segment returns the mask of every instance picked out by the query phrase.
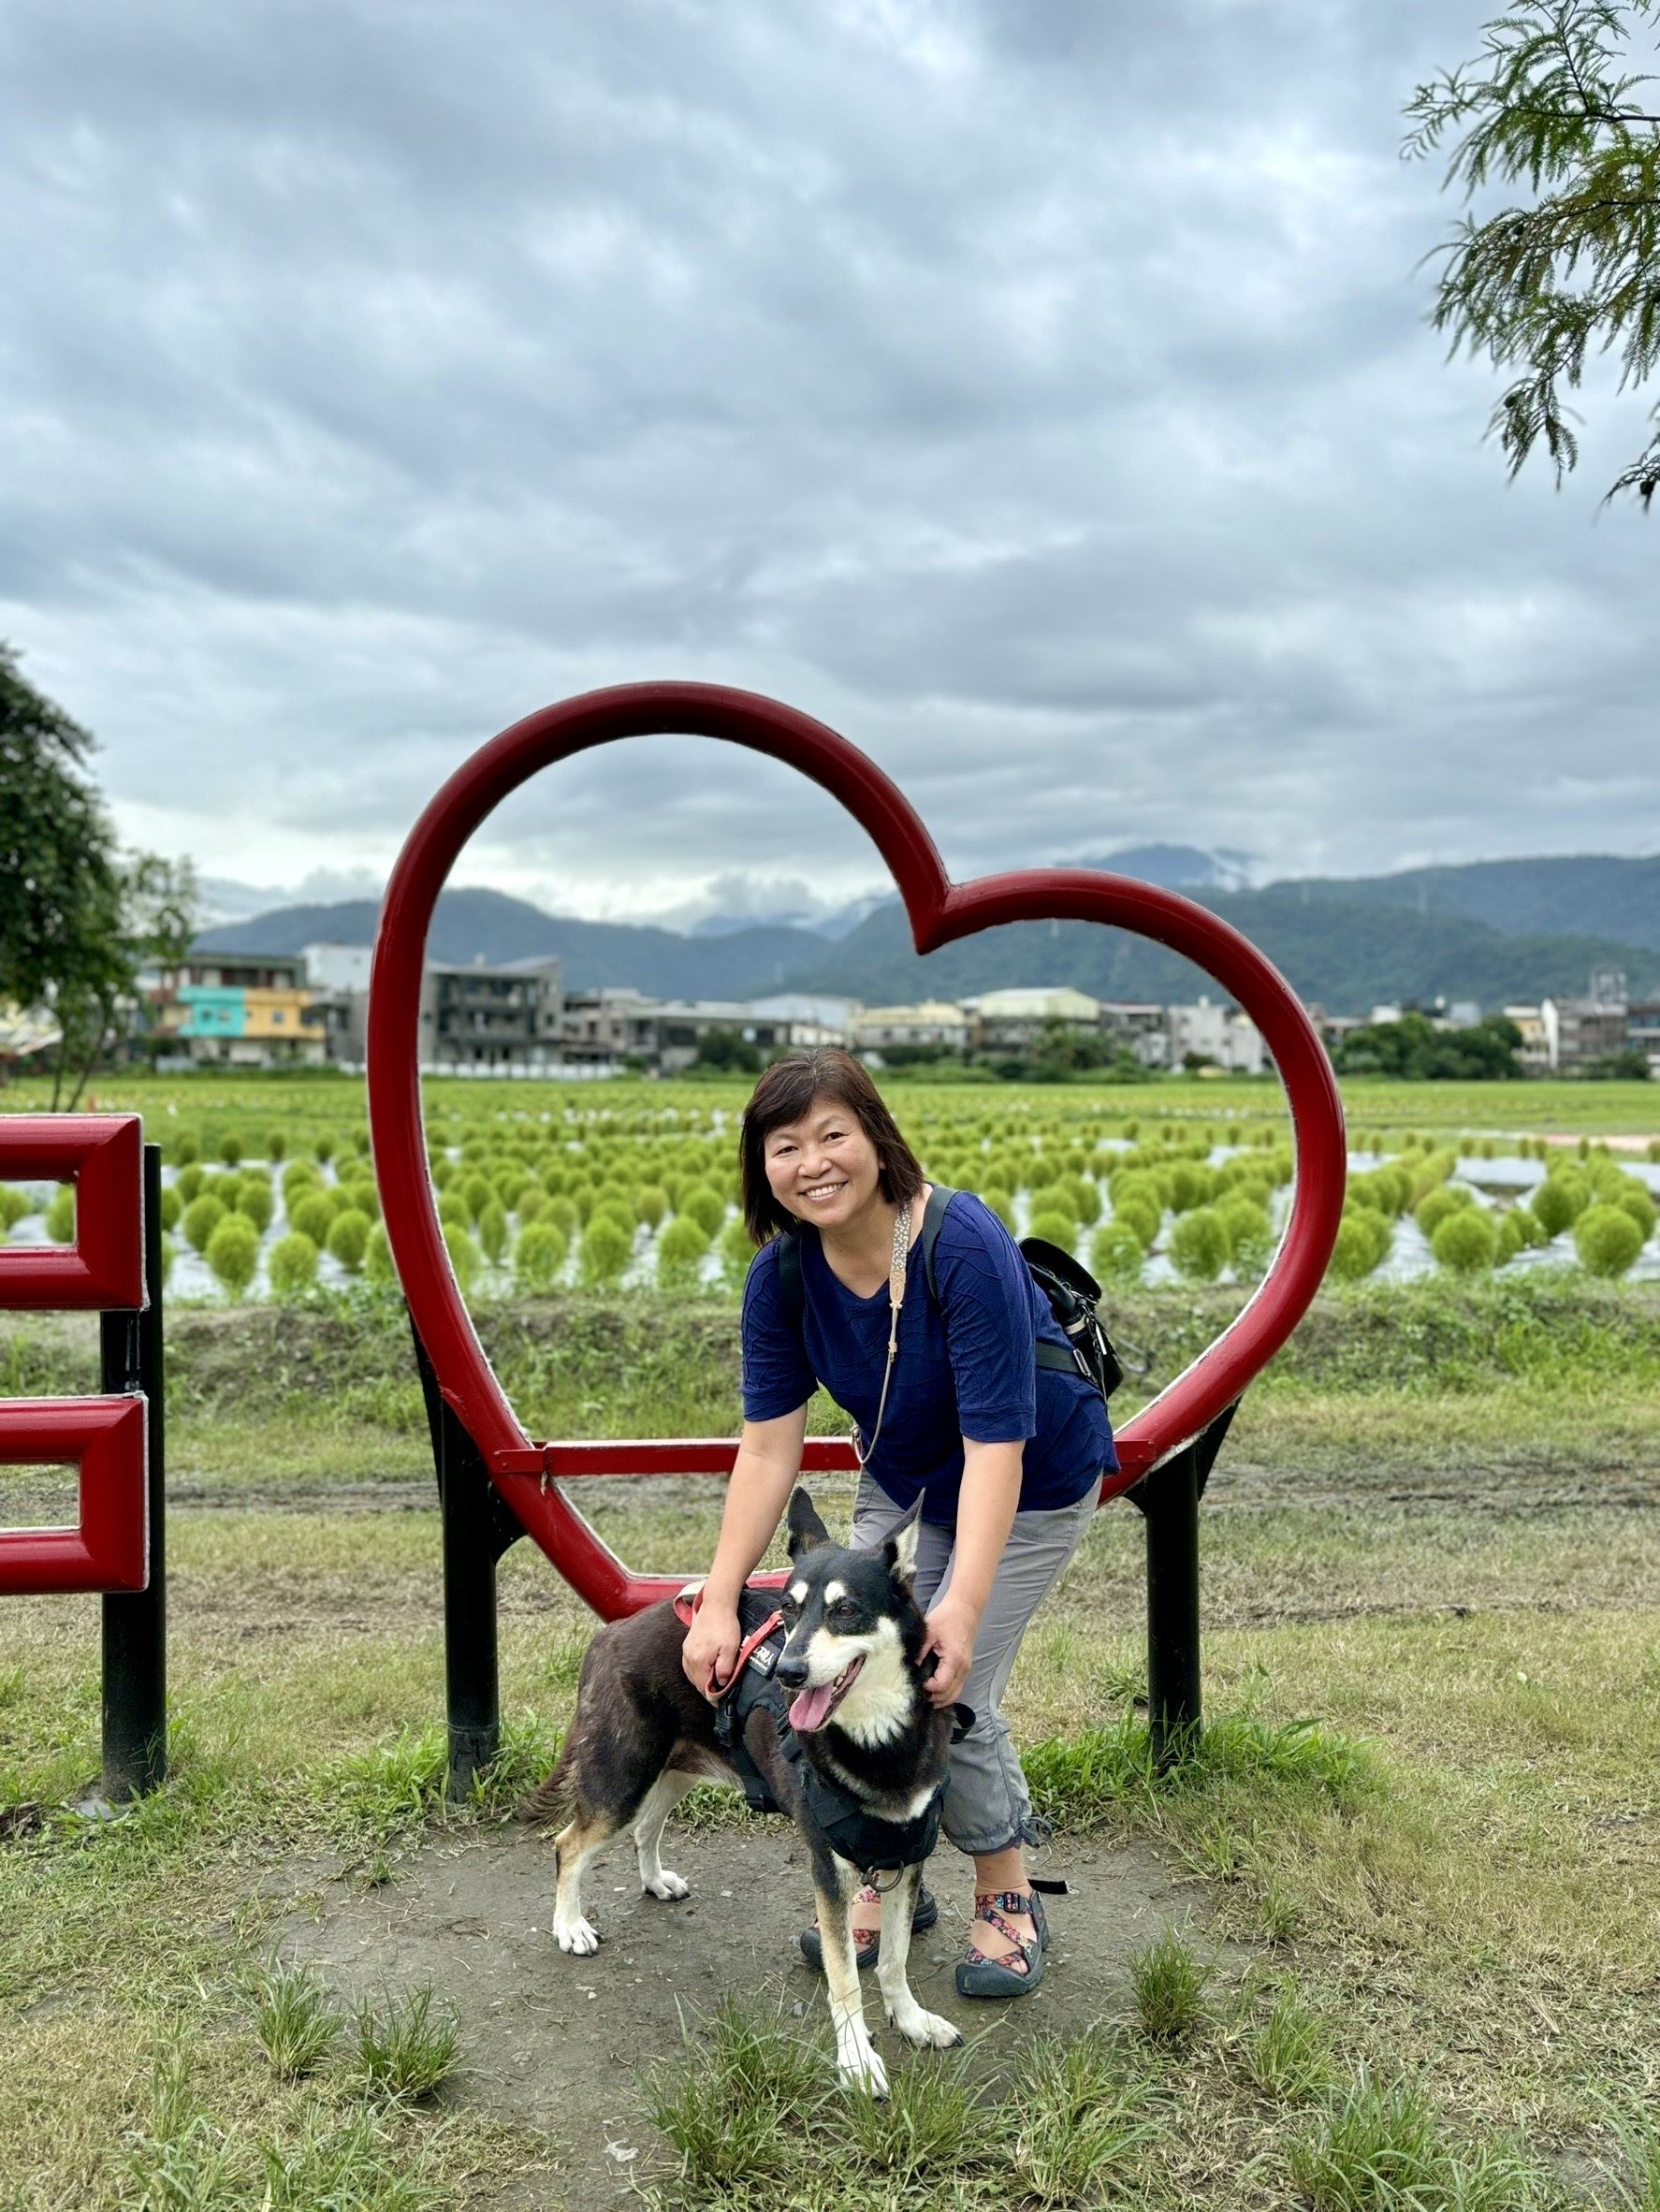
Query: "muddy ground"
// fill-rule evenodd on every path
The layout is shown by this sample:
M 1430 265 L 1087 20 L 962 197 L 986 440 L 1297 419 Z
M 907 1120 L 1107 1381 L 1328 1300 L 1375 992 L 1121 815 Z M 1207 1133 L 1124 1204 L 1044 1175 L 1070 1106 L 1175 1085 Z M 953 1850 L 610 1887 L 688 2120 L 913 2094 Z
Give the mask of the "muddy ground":
M 595 2212 L 633 2200 L 633 2179 L 672 2171 L 674 2161 L 644 2113 L 637 2070 L 649 2059 L 674 2058 L 722 1995 L 741 1989 L 778 2005 L 786 2023 L 819 2030 L 831 2069 L 823 1980 L 799 1957 L 795 1937 L 812 1915 L 805 1849 L 779 1819 L 756 1820 L 736 1832 L 664 1835 L 663 1859 L 692 1885 L 689 1899 L 668 1904 L 640 1894 L 632 1844 L 624 1836 L 592 1864 L 584 1899 L 604 1941 L 594 1957 L 561 1956 L 551 1933 L 556 1872 L 550 1838 L 512 1825 L 460 1840 L 433 1837 L 399 1863 L 395 1881 L 373 1888 L 329 1870 L 290 1870 L 275 1886 L 299 1885 L 280 1943 L 284 1957 L 314 1966 L 352 1998 L 430 1983 L 459 2016 L 463 2063 L 443 2093 L 549 2132 L 566 2160 L 552 2187 L 523 2183 L 501 2204 L 528 2206 L 561 2198 L 575 2212 Z M 953 1984 L 971 1907 L 969 1866 L 947 1848 L 930 1865 L 940 1921 L 913 1943 L 911 1984 L 925 2006 L 952 2017 L 971 2041 L 956 2052 L 913 2054 L 883 2021 L 873 1971 L 864 1974 L 867 2019 L 889 2072 L 910 2063 L 995 2074 L 1036 2033 L 1070 2031 L 1129 2012 L 1128 1959 L 1170 1925 L 1202 1931 L 1203 1889 L 1181 1885 L 1147 1846 L 1053 1844 L 1033 1869 L 1071 1883 L 1070 1894 L 1046 1900 L 1053 1940 L 1040 1988 L 1012 2003 L 960 1999 Z

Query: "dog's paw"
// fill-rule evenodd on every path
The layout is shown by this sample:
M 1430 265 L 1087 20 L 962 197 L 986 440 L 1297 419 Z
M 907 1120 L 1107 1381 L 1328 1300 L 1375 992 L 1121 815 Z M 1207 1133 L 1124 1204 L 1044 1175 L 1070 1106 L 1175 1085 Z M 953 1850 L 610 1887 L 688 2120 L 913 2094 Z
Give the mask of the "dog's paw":
M 889 2095 L 888 2080 L 881 2059 L 873 2047 L 867 2045 L 863 2052 L 850 2055 L 838 2062 L 838 2077 L 843 2088 L 866 2093 L 877 2100 L 885 2100 Z
M 681 1899 L 691 1896 L 691 1885 L 677 1872 L 667 1870 L 660 1870 L 655 1879 L 645 1881 L 644 1887 L 647 1894 L 664 1901 Z
M 946 2017 L 917 2008 L 904 2018 L 890 2007 L 887 2012 L 888 2020 L 907 2041 L 916 2046 L 944 2049 L 960 2045 L 965 2039 L 961 2031 Z
M 560 1949 L 564 1953 L 579 1956 L 590 1955 L 597 1951 L 601 1941 L 598 1931 L 583 1917 L 579 1915 L 569 1920 L 556 1923 L 555 1931 Z

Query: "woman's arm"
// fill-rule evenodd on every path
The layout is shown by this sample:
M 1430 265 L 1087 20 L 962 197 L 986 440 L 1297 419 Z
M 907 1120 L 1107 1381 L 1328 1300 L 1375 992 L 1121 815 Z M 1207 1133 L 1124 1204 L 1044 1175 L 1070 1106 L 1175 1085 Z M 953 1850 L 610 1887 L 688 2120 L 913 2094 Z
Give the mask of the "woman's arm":
M 703 1600 L 682 1645 L 682 1668 L 700 1693 L 709 1696 L 726 1688 L 741 1644 L 736 1610 L 738 1598 L 748 1577 L 764 1553 L 777 1528 L 799 1468 L 807 1419 L 806 1405 L 769 1421 L 745 1422 L 728 1488 L 715 1557 L 706 1580 Z
M 745 1582 L 764 1555 L 779 1525 L 800 1466 L 807 1424 L 806 1404 L 788 1414 L 766 1421 L 745 1421 L 728 1486 L 716 1551 L 706 1583 L 705 1602 L 735 1606 Z
M 946 1593 L 927 1616 L 927 1637 L 922 1649 L 939 1652 L 938 1667 L 927 1684 L 927 1694 L 937 1706 L 954 1703 L 970 1668 L 977 1633 L 1019 1505 L 1025 1441 L 982 1443 L 964 1437 L 964 1470 L 959 1494 L 952 1567 Z

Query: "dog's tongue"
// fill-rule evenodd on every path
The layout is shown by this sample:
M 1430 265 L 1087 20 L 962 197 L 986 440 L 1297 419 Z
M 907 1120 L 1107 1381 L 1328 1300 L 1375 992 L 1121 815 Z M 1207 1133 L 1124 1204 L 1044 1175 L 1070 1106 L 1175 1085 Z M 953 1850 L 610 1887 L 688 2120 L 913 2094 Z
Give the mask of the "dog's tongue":
M 855 1658 L 842 1675 L 829 1683 L 804 1688 L 792 1702 L 788 1714 L 789 1723 L 798 1732 L 813 1732 L 823 1725 L 831 1711 L 852 1684 L 853 1679 L 862 1669 L 864 1659 L 862 1654 Z
M 798 1693 L 790 1707 L 788 1716 L 791 1725 L 799 1732 L 812 1732 L 822 1727 L 828 1715 L 834 1701 L 836 1684 L 826 1683 L 807 1688 Z

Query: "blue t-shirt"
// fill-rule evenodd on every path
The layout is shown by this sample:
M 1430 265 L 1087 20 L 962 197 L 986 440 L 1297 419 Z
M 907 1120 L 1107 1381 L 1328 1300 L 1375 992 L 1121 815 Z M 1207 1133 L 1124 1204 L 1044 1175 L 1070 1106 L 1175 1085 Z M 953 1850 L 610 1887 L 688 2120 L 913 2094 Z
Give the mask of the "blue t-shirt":
M 1117 1463 L 1105 1405 L 1095 1385 L 1079 1373 L 1037 1366 L 1034 1348 L 1039 1336 L 1065 1346 L 1067 1341 L 1005 1226 L 976 1195 L 958 1191 L 944 1211 L 934 1250 L 939 1303 L 930 1296 L 920 1238 L 911 1245 L 895 1361 L 881 1429 L 866 1472 L 902 1507 L 924 1493 L 923 1519 L 954 1526 L 966 1436 L 974 1442 L 1027 1441 L 1019 1509 L 1049 1509 L 1073 1503 Z M 855 1419 L 865 1441 L 876 1427 L 891 1316 L 887 1286 L 867 1299 L 852 1292 L 831 1271 L 815 1230 L 800 1234 L 805 1316 L 798 1330 L 786 1313 L 779 1282 L 779 1238 L 761 1247 L 749 1270 L 742 1305 L 743 1406 L 747 1419 L 767 1421 L 800 1408 L 820 1384 Z

